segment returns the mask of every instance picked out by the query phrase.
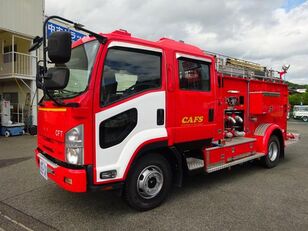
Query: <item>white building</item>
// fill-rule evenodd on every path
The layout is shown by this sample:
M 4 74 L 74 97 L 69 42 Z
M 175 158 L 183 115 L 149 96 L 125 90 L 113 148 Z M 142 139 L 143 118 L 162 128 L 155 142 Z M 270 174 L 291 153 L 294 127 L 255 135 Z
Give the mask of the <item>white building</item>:
M 34 37 L 38 35 L 42 36 L 42 28 L 44 17 L 44 0 L 0 0 L 0 97 L 9 100 L 12 106 L 12 118 L 13 122 L 24 122 L 28 123 L 32 119 L 32 124 L 37 125 L 37 101 L 35 81 L 36 61 L 38 60 L 38 56 L 37 52 L 28 53 L 28 50 Z M 34 106 L 30 108 L 32 100 L 34 102 Z
M 304 93 L 308 90 L 304 89 L 296 89 L 296 92 L 299 93 Z

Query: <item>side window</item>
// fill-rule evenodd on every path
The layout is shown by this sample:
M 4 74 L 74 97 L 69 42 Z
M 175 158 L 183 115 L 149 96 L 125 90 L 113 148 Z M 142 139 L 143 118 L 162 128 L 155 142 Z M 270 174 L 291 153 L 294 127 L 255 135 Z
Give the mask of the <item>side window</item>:
M 103 106 L 108 105 L 114 102 L 146 90 L 158 88 L 161 86 L 161 54 L 159 53 L 145 51 L 133 49 L 115 47 L 109 49 L 105 62 L 102 79 L 101 94 L 101 105 Z
M 183 58 L 179 58 L 181 59 L 178 59 L 179 71 L 179 75 L 180 89 L 187 90 L 208 91 L 210 91 L 210 63 L 208 63 L 201 61 Z

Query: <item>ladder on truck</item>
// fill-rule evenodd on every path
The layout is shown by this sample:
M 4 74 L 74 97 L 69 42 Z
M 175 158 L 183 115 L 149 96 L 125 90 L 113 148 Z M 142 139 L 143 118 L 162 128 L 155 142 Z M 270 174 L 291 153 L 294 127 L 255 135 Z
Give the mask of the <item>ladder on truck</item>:
M 227 75 L 233 77 L 237 77 L 250 79 L 254 79 L 271 82 L 283 83 L 285 81 L 277 75 L 278 71 L 273 70 L 256 63 L 249 61 L 228 56 L 221 54 L 208 51 L 203 51 L 207 54 L 214 56 L 216 60 L 216 64 L 215 62 L 217 72 L 221 74 L 222 76 Z

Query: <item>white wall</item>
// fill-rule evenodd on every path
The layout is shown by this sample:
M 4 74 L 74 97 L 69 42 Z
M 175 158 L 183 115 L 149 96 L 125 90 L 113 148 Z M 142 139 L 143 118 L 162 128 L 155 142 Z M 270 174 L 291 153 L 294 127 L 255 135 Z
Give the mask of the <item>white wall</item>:
M 0 0 L 0 29 L 14 32 L 31 37 L 42 34 L 42 27 L 44 11 L 44 0 Z

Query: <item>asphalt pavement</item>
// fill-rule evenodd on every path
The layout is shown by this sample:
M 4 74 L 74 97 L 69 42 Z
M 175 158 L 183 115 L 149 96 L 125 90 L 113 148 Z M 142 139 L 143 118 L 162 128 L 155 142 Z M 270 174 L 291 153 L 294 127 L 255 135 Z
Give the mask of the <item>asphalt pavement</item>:
M 165 203 L 156 209 L 145 212 L 137 212 L 131 209 L 113 191 L 78 194 L 67 192 L 61 189 L 51 181 L 46 181 L 41 177 L 35 164 L 33 150 L 36 145 L 36 137 L 27 135 L 20 137 L 0 138 L 0 231 L 21 230 L 156 230 L 282 230 L 308 230 L 308 124 L 300 121 L 290 121 L 288 130 L 302 134 L 299 143 L 287 146 L 285 159 L 274 169 L 265 169 L 255 162 L 233 167 L 231 170 L 225 170 L 207 175 L 200 175 L 185 177 L 183 188 L 175 188 Z

